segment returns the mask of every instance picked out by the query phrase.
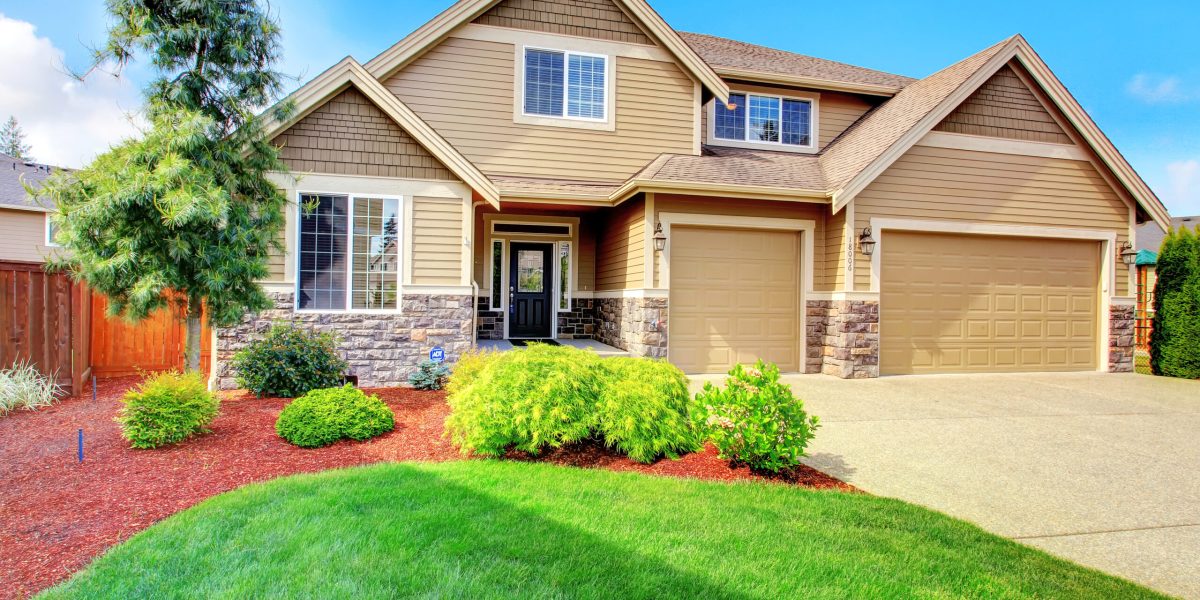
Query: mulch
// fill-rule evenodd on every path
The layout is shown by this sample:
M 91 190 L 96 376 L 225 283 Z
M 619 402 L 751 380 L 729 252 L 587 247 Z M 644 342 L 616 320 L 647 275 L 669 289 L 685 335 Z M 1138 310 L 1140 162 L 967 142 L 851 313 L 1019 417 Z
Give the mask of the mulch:
M 274 421 L 289 399 L 257 398 L 249 394 L 228 394 L 208 434 L 159 450 L 132 450 L 122 438 L 114 420 L 121 397 L 137 378 L 101 379 L 94 402 L 89 392 L 35 412 L 20 411 L 0 419 L 0 566 L 0 598 L 24 598 L 64 580 L 109 548 L 160 520 L 212 496 L 252 483 L 289 475 L 378 462 L 455 460 L 462 457 L 441 435 L 448 410 L 443 393 L 394 388 L 367 390 L 383 399 L 396 412 L 396 430 L 367 442 L 341 442 L 321 449 L 305 450 L 286 443 L 274 433 Z M 719 459 L 712 447 L 681 458 L 642 466 L 595 443 L 584 443 L 525 459 L 575 466 L 714 480 L 773 480 L 811 488 L 856 491 L 852 486 L 805 466 L 782 477 L 767 477 Z M 77 459 L 77 430 L 84 429 L 84 462 Z

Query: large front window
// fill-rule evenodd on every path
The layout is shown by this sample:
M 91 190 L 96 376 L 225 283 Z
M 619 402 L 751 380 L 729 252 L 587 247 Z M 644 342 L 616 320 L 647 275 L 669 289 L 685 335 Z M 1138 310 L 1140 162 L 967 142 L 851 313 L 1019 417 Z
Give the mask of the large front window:
M 602 56 L 550 50 L 527 48 L 525 52 L 524 69 L 524 114 L 529 115 L 602 121 L 606 119 L 607 58 Z
M 395 310 L 399 308 L 400 246 L 400 201 L 394 198 L 321 194 L 301 194 L 300 201 L 298 291 L 297 308 L 309 310 Z
M 713 135 L 716 139 L 761 144 L 776 144 L 788 146 L 813 147 L 813 103 L 809 100 L 751 94 L 730 94 L 732 108 L 717 102 L 714 111 Z

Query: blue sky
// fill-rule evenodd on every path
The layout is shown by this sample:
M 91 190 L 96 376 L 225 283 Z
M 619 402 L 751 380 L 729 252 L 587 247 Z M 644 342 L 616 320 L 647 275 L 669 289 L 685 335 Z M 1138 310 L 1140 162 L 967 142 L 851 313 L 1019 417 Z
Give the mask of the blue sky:
M 975 10 L 963 10 L 957 2 L 798 3 L 793 0 L 758 0 L 741 4 L 708 0 L 649 0 L 676 29 L 708 33 L 916 77 L 925 76 L 1016 32 L 1024 35 L 1175 214 L 1200 214 L 1200 4 L 1189 2 L 1101 2 L 1011 1 L 1000 4 L 977 4 Z M 284 71 L 307 80 L 347 54 L 365 62 L 450 5 L 450 0 L 274 0 L 271 4 L 284 28 Z M 119 116 L 137 107 L 137 87 L 146 75 L 143 68 L 130 69 L 124 82 L 100 76 L 75 89 L 64 79 L 55 84 L 73 95 L 69 107 L 51 112 L 54 103 L 43 101 L 21 113 L 24 106 L 3 91 L 37 67 L 0 66 L 0 119 L 14 112 L 28 130 L 38 130 L 34 154 L 78 164 L 113 141 L 131 126 Z M 102 0 L 0 0 L 2 18 L 32 24 L 34 38 L 47 38 L 62 61 L 77 69 L 88 62 L 86 45 L 103 40 L 105 21 Z M 80 111 L 89 113 L 87 125 L 55 130 L 47 121 Z M 74 154 L 60 150 L 60 146 L 79 142 L 85 137 L 92 146 Z M 93 104 L 107 102 L 116 108 L 106 113 L 93 109 Z M 70 134 L 95 129 L 95 135 Z

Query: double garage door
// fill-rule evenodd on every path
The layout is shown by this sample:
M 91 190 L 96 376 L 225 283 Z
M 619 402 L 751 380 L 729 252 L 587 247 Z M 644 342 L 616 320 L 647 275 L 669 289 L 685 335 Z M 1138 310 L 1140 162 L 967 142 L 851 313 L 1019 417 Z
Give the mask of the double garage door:
M 884 374 L 1093 370 L 1098 365 L 1100 242 L 887 231 L 881 249 L 880 373 Z M 752 363 L 759 358 L 777 363 L 783 371 L 801 371 L 803 360 L 800 346 L 802 315 L 800 236 L 793 232 L 723 228 L 675 227 L 672 232 L 669 358 L 688 373 L 721 373 L 737 363 Z
M 883 237 L 880 298 L 880 374 L 1093 370 L 1097 366 L 1100 242 L 990 236 L 945 235 L 888 231 Z

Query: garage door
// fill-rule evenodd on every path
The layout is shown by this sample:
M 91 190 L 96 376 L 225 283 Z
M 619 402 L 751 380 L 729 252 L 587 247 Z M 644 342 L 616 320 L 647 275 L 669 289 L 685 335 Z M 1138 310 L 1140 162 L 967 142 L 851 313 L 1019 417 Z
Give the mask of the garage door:
M 799 233 L 777 231 L 681 227 L 676 226 L 671 233 L 669 354 L 672 362 L 688 373 L 713 373 L 726 371 L 737 363 L 754 363 L 758 358 L 777 363 L 783 371 L 798 371 L 800 362 L 799 344 L 800 292 Z
M 1001 237 L 904 233 L 888 231 L 883 235 L 881 275 L 881 374 L 1090 370 L 1097 366 L 1098 305 L 1100 242 Z

